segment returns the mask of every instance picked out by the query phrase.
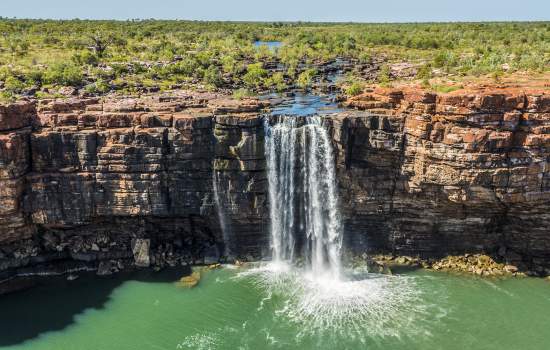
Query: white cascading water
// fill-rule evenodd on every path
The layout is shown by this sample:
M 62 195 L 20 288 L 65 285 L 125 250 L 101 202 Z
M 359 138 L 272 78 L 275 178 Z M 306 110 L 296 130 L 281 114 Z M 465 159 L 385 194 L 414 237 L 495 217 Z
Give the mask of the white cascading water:
M 231 228 L 226 216 L 224 208 L 226 207 L 222 201 L 220 197 L 220 175 L 217 170 L 213 170 L 212 180 L 214 199 L 214 203 L 217 211 L 218 219 L 221 229 L 223 237 L 224 247 L 223 255 L 228 256 L 231 252 L 230 246 L 231 236 Z
M 314 278 L 340 279 L 341 275 L 340 255 L 342 243 L 341 222 L 339 214 L 334 160 L 331 143 L 328 132 L 322 124 L 322 118 L 317 116 L 298 117 L 297 116 L 281 117 L 272 125 L 266 120 L 266 155 L 268 163 L 270 214 L 273 259 L 275 263 L 286 262 L 293 262 L 297 259 L 295 249 L 300 234 L 305 236 L 304 248 L 307 267 Z

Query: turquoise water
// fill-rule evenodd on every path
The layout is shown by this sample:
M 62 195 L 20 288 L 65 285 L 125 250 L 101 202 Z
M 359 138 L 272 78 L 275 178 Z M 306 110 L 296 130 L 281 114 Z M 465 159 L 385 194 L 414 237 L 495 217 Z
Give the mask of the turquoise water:
M 174 284 L 181 272 L 125 275 L 111 278 L 81 278 L 72 282 L 60 281 L 19 293 L 0 297 L 0 349 L 39 349 L 43 350 L 102 349 L 382 349 L 547 349 L 550 343 L 550 282 L 537 279 L 515 279 L 496 281 L 421 271 L 413 271 L 395 276 L 358 274 L 354 278 L 363 280 L 339 284 L 329 280 L 311 285 L 302 274 L 285 273 L 278 274 L 262 269 L 246 270 L 233 268 L 204 272 L 200 284 L 193 289 L 182 289 Z
M 255 47 L 266 46 L 271 50 L 274 50 L 282 46 L 283 45 L 282 42 L 278 41 L 257 41 L 253 43 Z
M 283 115 L 304 116 L 316 114 L 324 114 L 337 113 L 343 111 L 343 109 L 339 108 L 337 103 L 333 101 L 334 96 L 328 95 L 320 95 L 300 92 L 296 91 L 293 96 L 284 98 L 276 94 L 267 95 L 262 97 L 264 99 L 270 99 L 276 102 L 272 108 L 271 113 L 273 115 Z

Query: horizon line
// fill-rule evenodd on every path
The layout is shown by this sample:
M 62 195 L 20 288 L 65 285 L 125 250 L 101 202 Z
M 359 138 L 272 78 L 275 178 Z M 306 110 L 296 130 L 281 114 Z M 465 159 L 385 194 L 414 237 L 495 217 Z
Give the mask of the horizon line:
M 15 17 L 8 17 L 0 16 L 0 20 L 18 20 L 41 21 L 92 21 L 105 22 L 109 21 L 114 22 L 140 22 L 151 21 L 182 22 L 227 23 L 260 23 L 271 24 L 275 23 L 298 24 L 362 24 L 442 24 L 446 23 L 459 24 L 494 23 L 550 23 L 550 19 L 539 19 L 519 20 L 515 19 L 507 20 L 453 20 L 407 21 L 375 21 L 371 22 L 355 21 L 327 21 L 305 20 L 233 20 L 211 19 L 189 19 L 181 18 L 177 19 L 171 18 L 128 18 L 124 19 L 118 18 L 81 18 L 77 17 L 69 18 L 59 18 Z

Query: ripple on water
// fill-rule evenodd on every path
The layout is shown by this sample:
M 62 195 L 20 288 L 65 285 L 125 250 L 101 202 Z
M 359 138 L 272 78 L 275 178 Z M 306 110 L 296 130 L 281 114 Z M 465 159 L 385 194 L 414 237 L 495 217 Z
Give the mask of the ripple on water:
M 209 350 L 214 349 L 220 346 L 220 340 L 218 335 L 214 333 L 208 333 L 204 334 L 195 334 L 187 337 L 180 343 L 175 348 L 179 349 Z
M 389 337 L 399 338 L 418 335 L 429 336 L 427 315 L 432 314 L 434 305 L 428 305 L 423 301 L 421 289 L 417 285 L 415 277 L 409 276 L 394 276 L 353 272 L 348 270 L 347 280 L 338 281 L 313 277 L 302 271 L 285 264 L 275 264 L 271 263 L 239 273 L 236 278 L 251 278 L 254 284 L 263 290 L 267 298 L 262 300 L 262 304 L 273 295 L 285 300 L 275 314 L 281 323 L 286 321 L 299 325 L 298 338 L 325 335 L 345 337 L 363 343 Z

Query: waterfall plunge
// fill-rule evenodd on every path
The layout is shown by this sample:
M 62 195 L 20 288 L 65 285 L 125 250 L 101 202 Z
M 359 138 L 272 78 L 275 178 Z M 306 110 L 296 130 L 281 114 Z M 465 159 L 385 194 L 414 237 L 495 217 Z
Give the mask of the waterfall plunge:
M 410 329 L 417 315 L 421 313 L 423 305 L 418 301 L 419 295 L 412 279 L 397 276 L 371 275 L 364 268 L 343 270 L 341 266 L 342 230 L 338 207 L 334 158 L 328 133 L 324 126 L 322 117 L 272 116 L 265 124 L 266 134 L 265 149 L 268 166 L 272 262 L 240 273 L 239 276 L 253 276 L 255 283 L 266 291 L 268 297 L 262 301 L 262 305 L 274 295 L 282 296 L 286 300 L 282 309 L 276 311 L 278 316 L 283 316 L 301 328 L 301 335 L 316 335 L 329 331 L 332 337 L 335 331 L 344 336 L 366 342 L 365 333 L 376 337 L 397 336 L 396 329 Z M 302 252 L 306 262 L 306 271 L 292 267 L 292 263 L 298 262 Z
M 278 117 L 272 125 L 266 120 L 266 155 L 268 163 L 269 194 L 273 260 L 277 263 L 296 261 L 296 247 L 300 238 L 305 238 L 303 245 L 307 268 L 311 271 L 314 278 L 340 279 L 341 273 L 340 253 L 342 244 L 341 225 L 338 209 L 334 159 L 330 139 L 327 131 L 322 124 L 322 118 L 318 116 L 298 117 Z
M 323 126 L 321 117 L 273 116 L 265 122 L 266 133 L 265 150 L 268 163 L 269 196 L 273 262 L 242 272 L 238 276 L 253 276 L 255 283 L 270 295 L 262 303 L 276 294 L 285 298 L 284 308 L 276 311 L 278 316 L 283 316 L 300 327 L 302 335 L 316 335 L 329 331 L 332 337 L 337 332 L 344 336 L 366 342 L 365 334 L 376 337 L 399 336 L 395 329 L 414 329 L 411 325 L 416 324 L 412 315 L 419 315 L 424 309 L 413 279 L 395 276 L 371 275 L 364 269 L 344 270 L 341 266 L 342 229 L 338 208 L 334 158 L 328 132 Z M 306 262 L 306 272 L 292 267 L 292 263 L 298 263 L 302 252 Z

